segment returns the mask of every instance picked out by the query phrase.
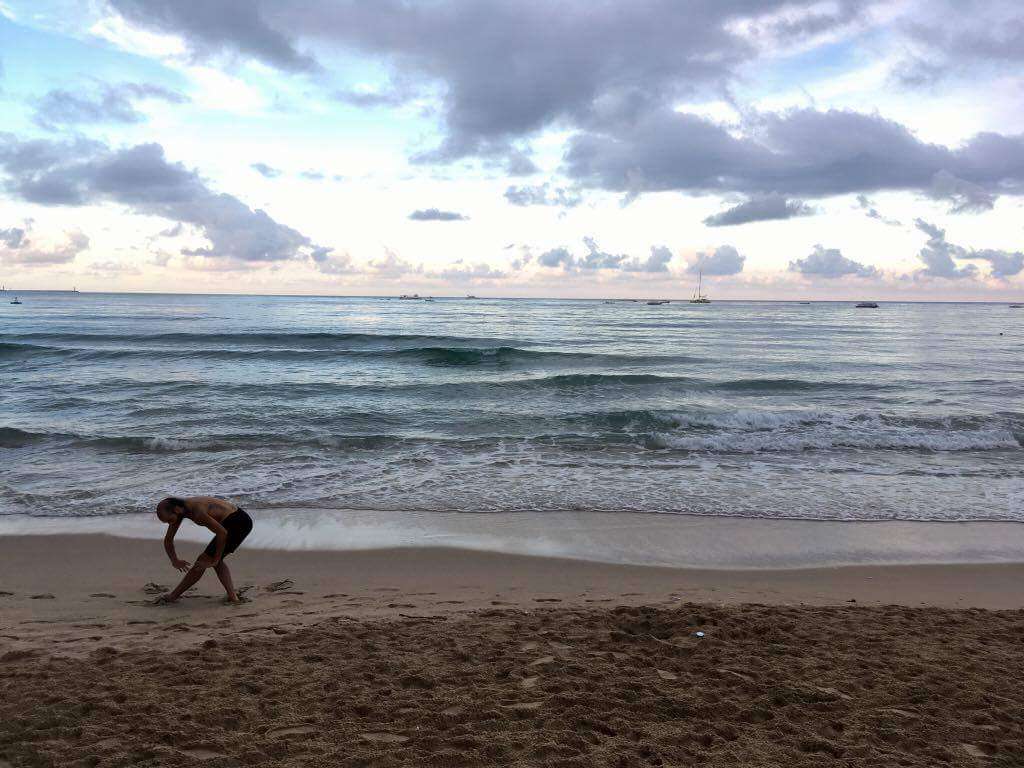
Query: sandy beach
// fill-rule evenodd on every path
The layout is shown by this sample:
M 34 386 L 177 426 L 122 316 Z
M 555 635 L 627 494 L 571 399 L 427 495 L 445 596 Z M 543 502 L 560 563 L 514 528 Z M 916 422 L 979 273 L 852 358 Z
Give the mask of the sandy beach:
M 333 551 L 242 550 L 234 560 L 236 584 L 249 586 L 243 606 L 227 606 L 211 573 L 177 606 L 151 607 L 147 590 L 175 583 L 158 541 L 97 535 L 50 535 L 0 538 L 0 765 L 390 765 L 1020 765 L 1024 760 L 1023 625 L 1022 564 L 871 566 L 777 570 L 718 570 L 636 566 L 444 548 L 404 548 Z

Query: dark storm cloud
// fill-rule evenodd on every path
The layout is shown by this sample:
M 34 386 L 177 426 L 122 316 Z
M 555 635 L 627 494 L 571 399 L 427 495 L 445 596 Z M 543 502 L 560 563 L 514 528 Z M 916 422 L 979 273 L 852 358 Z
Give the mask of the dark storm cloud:
M 266 178 L 278 178 L 282 173 L 282 171 L 262 162 L 257 162 L 250 165 L 251 168 Z
M 408 215 L 408 219 L 415 221 L 439 221 L 446 222 L 467 220 L 469 218 L 460 213 L 449 211 L 443 211 L 436 208 L 425 209 L 417 210 Z
M 945 200 L 951 202 L 950 213 L 975 213 L 993 209 L 997 196 L 977 184 L 959 178 L 942 169 L 933 176 L 931 187 L 928 191 L 929 196 L 937 200 Z
M 978 268 L 972 264 L 958 266 L 955 260 L 979 260 L 988 262 L 991 268 L 990 272 L 993 277 L 1003 279 L 1019 274 L 1024 270 L 1024 253 L 990 249 L 973 250 L 946 241 L 945 230 L 919 218 L 915 222 L 916 227 L 928 236 L 928 241 L 919 254 L 919 258 L 925 263 L 925 268 L 917 272 L 917 276 L 953 279 L 973 278 L 977 276 Z
M 701 273 L 716 276 L 732 275 L 742 272 L 745 262 L 745 256 L 741 255 L 734 246 L 724 245 L 719 247 L 713 252 L 698 253 L 696 259 L 687 267 L 687 272 L 693 274 Z
M 749 123 L 747 135 L 739 137 L 702 117 L 666 110 L 655 112 L 616 132 L 583 132 L 572 138 L 565 158 L 569 175 L 583 185 L 632 193 L 675 190 L 697 193 L 740 191 L 748 194 L 817 197 L 877 190 L 931 190 L 943 172 L 995 194 L 999 191 L 1019 193 L 1024 189 L 1024 137 L 982 133 L 955 149 L 919 141 L 906 127 L 878 116 L 845 111 L 801 109 L 779 114 L 761 114 Z
M 0 133 L 0 169 L 5 189 L 11 194 L 28 202 L 44 205 L 84 205 L 111 202 L 124 205 L 136 213 L 161 217 L 193 227 L 209 240 L 209 247 L 181 251 L 187 255 L 230 258 L 250 262 L 285 260 L 308 254 L 313 245 L 309 239 L 295 230 L 277 222 L 263 211 L 252 209 L 236 197 L 211 190 L 197 172 L 177 162 L 167 161 L 162 146 L 152 143 L 114 150 L 98 142 L 81 140 L 69 142 L 21 141 L 11 134 Z
M 299 0 L 287 4 L 244 0 L 219 3 L 172 0 L 113 0 L 113 6 L 133 24 L 181 35 L 198 56 L 225 51 L 242 52 L 284 69 L 294 69 L 298 52 L 292 40 L 304 39 L 377 57 L 393 71 L 391 87 L 377 94 L 340 93 L 339 98 L 372 106 L 399 102 L 423 83 L 442 84 L 445 138 L 440 146 L 420 158 L 438 163 L 468 156 L 507 157 L 515 140 L 562 121 L 577 124 L 629 120 L 633 114 L 704 89 L 720 90 L 737 66 L 758 55 L 756 43 L 736 30 L 739 22 L 752 22 L 754 31 L 776 43 L 797 40 L 848 24 L 868 4 L 863 0 L 837 0 L 827 12 L 814 0 L 691 0 L 684 7 L 674 0 L 627 0 L 595 3 L 590 0 L 566 0 L 556 3 L 524 3 L 517 0 L 443 0 L 417 4 L 402 0 Z M 513 156 L 508 161 L 524 174 L 528 163 Z M 784 20 L 772 14 L 785 9 Z
M 189 100 L 183 94 L 160 86 L 142 83 L 122 83 L 118 84 L 101 84 L 93 91 L 55 89 L 48 92 L 36 102 L 33 119 L 36 124 L 48 130 L 59 130 L 64 127 L 87 124 L 116 123 L 138 123 L 144 121 L 144 115 L 136 109 L 136 102 L 147 99 L 155 99 L 171 103 L 183 103 Z
M 761 197 L 753 198 L 726 210 L 708 217 L 704 219 L 704 225 L 714 227 L 740 225 L 751 222 L 788 219 L 795 217 L 814 215 L 815 209 L 800 200 L 789 200 L 785 197 L 780 195 L 768 195 Z
M 252 56 L 285 71 L 313 71 L 319 67 L 313 58 L 300 52 L 287 34 L 269 25 L 262 15 L 261 3 L 250 0 L 140 0 L 108 0 L 111 6 L 129 22 L 158 32 L 181 35 L 197 57 L 205 57 L 218 54 L 224 51 Z
M 894 66 L 893 78 L 902 84 L 911 87 L 932 86 L 944 78 L 976 74 L 979 67 L 1024 64 L 1024 7 L 1016 0 L 932 0 L 927 14 L 916 14 L 899 26 L 917 52 Z
M 875 267 L 863 264 L 843 256 L 839 249 L 827 249 L 820 245 L 815 245 L 814 250 L 809 256 L 789 262 L 789 270 L 807 276 L 831 279 L 839 278 L 849 275 L 860 277 L 877 277 L 880 273 Z
M 528 186 L 509 186 L 503 195 L 509 203 L 516 206 L 554 206 L 566 208 L 577 207 L 582 201 L 582 196 L 578 190 L 562 187 L 552 187 L 548 182 L 540 185 Z

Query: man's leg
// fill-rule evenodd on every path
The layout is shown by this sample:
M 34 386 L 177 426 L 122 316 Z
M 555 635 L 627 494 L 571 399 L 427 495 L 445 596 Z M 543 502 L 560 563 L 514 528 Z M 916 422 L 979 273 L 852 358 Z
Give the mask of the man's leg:
M 173 601 L 179 599 L 183 593 L 196 583 L 200 579 L 204 572 L 212 563 L 212 558 L 204 553 L 198 558 L 179 584 L 175 589 L 168 593 L 167 598 Z
M 215 567 L 215 571 L 227 594 L 228 600 L 232 602 L 239 602 L 239 598 L 235 591 L 230 571 L 225 561 L 222 559 L 220 563 Z

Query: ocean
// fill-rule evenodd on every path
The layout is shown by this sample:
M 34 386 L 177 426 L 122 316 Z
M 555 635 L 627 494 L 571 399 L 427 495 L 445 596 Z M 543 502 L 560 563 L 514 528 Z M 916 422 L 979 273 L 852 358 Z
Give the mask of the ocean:
M 0 515 L 103 516 L 149 511 L 163 495 L 214 494 L 252 508 L 434 512 L 622 512 L 835 520 L 1024 521 L 1024 313 L 999 304 L 884 303 L 877 309 L 856 309 L 852 303 L 717 302 L 707 305 L 567 300 L 212 296 L 25 292 L 22 305 L 0 304 Z

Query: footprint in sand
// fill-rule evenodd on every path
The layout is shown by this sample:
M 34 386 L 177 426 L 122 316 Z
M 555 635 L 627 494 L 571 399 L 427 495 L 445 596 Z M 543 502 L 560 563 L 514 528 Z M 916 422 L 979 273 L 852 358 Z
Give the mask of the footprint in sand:
M 29 598 L 35 600 L 44 599 L 48 600 L 55 599 L 55 595 L 48 593 L 40 593 L 42 594 L 33 595 Z
M 0 597 L 14 596 L 13 595 L 15 594 L 12 592 L 0 590 Z
M 659 677 L 663 680 L 668 681 L 673 681 L 678 679 L 678 676 L 670 672 L 658 669 L 655 669 L 655 671 Z
M 296 736 L 307 735 L 318 732 L 318 728 L 311 726 L 293 726 L 289 727 L 277 728 L 269 731 L 265 734 L 269 738 L 280 738 L 290 736 Z
M 522 644 L 520 648 L 521 651 L 528 651 L 537 649 L 539 647 L 539 643 L 533 641 L 529 641 Z
M 521 687 L 528 689 L 534 687 L 539 680 L 539 676 L 532 676 L 524 678 L 520 681 Z
M 553 663 L 555 660 L 555 656 L 544 656 L 532 662 L 527 666 L 531 667 L 542 666 Z
M 961 746 L 962 750 L 967 754 L 973 757 L 981 759 L 988 759 L 992 757 L 994 750 L 990 745 L 979 745 L 964 743 Z
M 181 753 L 200 760 L 207 760 L 226 757 L 226 754 L 204 747 L 195 747 L 193 748 L 181 748 L 177 750 Z
M 274 582 L 264 587 L 265 591 L 272 592 L 281 592 L 289 589 L 294 586 L 293 580 L 287 578 L 282 580 Z
M 360 738 L 368 742 L 392 744 L 397 744 L 409 741 L 408 737 L 397 734 L 382 732 L 369 732 L 359 734 Z
M 543 702 L 529 702 L 506 705 L 504 708 L 515 711 L 534 711 L 540 708 L 543 704 Z
M 162 594 L 169 591 L 169 587 L 152 582 L 145 584 L 142 589 L 146 594 L 155 595 Z
M 563 601 L 557 598 L 536 598 L 534 602 L 543 603 L 558 603 Z
M 114 598 L 117 596 L 110 593 L 92 593 L 88 596 L 98 598 Z

